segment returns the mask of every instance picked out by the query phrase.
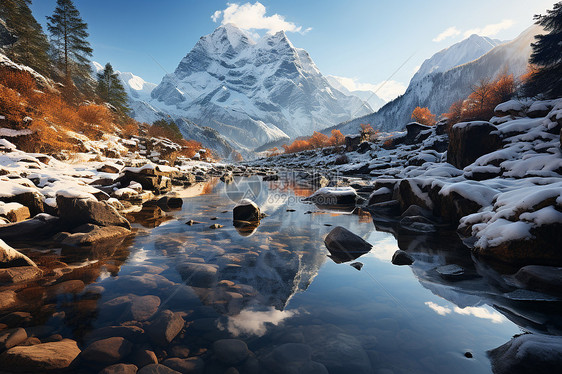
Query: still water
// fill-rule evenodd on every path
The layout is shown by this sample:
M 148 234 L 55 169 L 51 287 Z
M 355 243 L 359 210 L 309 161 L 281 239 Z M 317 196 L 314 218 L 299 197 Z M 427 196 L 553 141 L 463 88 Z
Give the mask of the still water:
M 165 220 L 152 220 L 138 216 L 134 224 L 137 234 L 108 258 L 100 259 L 64 275 L 64 280 L 81 279 L 86 285 L 85 290 L 57 292 L 55 297 L 40 290 L 53 285 L 34 284 L 19 292 L 27 293 L 33 318 L 26 326 L 44 325 L 50 328 L 49 332 L 76 340 L 83 348 L 99 328 L 121 324 L 145 327 L 154 311 L 147 306 L 148 314 L 136 313 L 136 320 L 119 303 L 120 297 L 153 295 L 160 299 L 159 311 L 166 309 L 181 313 L 187 328 L 168 346 L 153 348 L 159 358 L 173 357 L 173 345 L 189 348 L 189 356 L 201 356 L 206 364 L 206 372 L 224 372 L 228 367 L 218 363 L 210 352 L 215 340 L 234 337 L 247 343 L 253 362 L 238 367 L 239 372 L 256 372 L 259 363 L 261 372 L 280 372 L 323 372 L 315 362 L 323 365 L 332 373 L 492 373 L 491 364 L 485 352 L 505 343 L 524 330 L 508 318 L 519 307 L 481 275 L 454 282 L 444 280 L 435 271 L 436 267 L 451 263 L 460 264 L 481 274 L 487 272 L 486 268 L 475 269 L 470 255 L 451 234 L 400 236 L 398 242 L 392 234 L 377 230 L 368 213 L 325 210 L 300 200 L 313 191 L 276 182 L 263 183 L 250 179 L 238 179 L 234 185 L 227 186 L 217 180 L 183 192 L 185 201 L 181 209 L 168 212 Z M 355 260 L 364 264 L 360 271 L 346 263 L 333 261 L 323 243 L 324 236 L 336 226 L 343 226 L 371 243 L 374 249 Z M 244 196 L 252 197 L 267 215 L 255 230 L 234 228 L 232 222 L 233 202 Z M 396 266 L 389 261 L 399 245 L 410 252 L 416 260 L 412 266 Z M 104 365 L 82 364 L 76 371 L 95 372 Z M 51 255 L 54 263 L 59 260 L 70 262 L 71 258 L 58 258 L 56 249 Z M 71 261 L 91 260 L 78 256 Z M 213 224 L 224 225 L 216 229 L 209 228 Z M 199 223 L 187 225 L 189 219 Z

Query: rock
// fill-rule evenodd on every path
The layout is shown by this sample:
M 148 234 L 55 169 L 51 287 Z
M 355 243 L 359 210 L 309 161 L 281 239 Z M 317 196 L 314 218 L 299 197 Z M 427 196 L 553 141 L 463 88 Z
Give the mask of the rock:
M 390 200 L 390 201 L 372 204 L 367 207 L 367 210 L 375 216 L 391 218 L 401 215 L 401 205 L 399 201 L 395 200 Z
M 38 267 L 34 266 L 20 266 L 4 269 L 0 269 L 0 284 L 11 284 L 15 283 L 26 282 L 38 279 L 42 277 L 43 273 Z
M 82 292 L 85 287 L 85 285 L 83 281 L 77 279 L 75 280 L 70 280 L 55 284 L 46 289 L 47 295 L 51 297 L 63 294 L 71 294 L 69 293 L 76 294 Z
M 21 328 L 12 329 L 0 331 L 0 352 L 11 348 L 18 345 L 24 341 L 28 338 L 28 336 L 25 329 Z
M 109 164 L 105 164 L 103 165 L 97 169 L 98 172 L 111 173 L 119 173 L 120 171 L 120 169 L 114 165 Z
M 29 325 L 33 318 L 32 314 L 28 312 L 13 312 L 0 318 L 0 324 L 4 324 L 11 327 L 19 326 L 23 327 Z
M 36 264 L 30 259 L 26 256 L 21 253 L 8 245 L 0 238 L 0 267 L 5 268 L 21 266 L 27 267 L 28 266 L 36 267 Z
M 393 254 L 391 262 L 395 265 L 411 265 L 414 261 L 413 257 L 411 256 L 406 252 L 402 250 L 398 250 Z
M 163 209 L 165 210 L 172 209 L 178 209 L 182 207 L 183 205 L 183 199 L 176 197 L 172 197 L 166 196 L 161 198 L 157 201 L 157 205 Z
M 15 202 L 9 203 L 4 203 L 0 202 L 0 216 L 6 217 L 10 222 L 20 222 L 29 218 L 30 218 L 30 213 L 29 208 L 20 204 Z
M 364 265 L 363 263 L 359 262 L 354 262 L 349 265 L 360 271 Z
M 171 347 L 169 350 L 169 355 L 172 357 L 181 358 L 185 358 L 189 357 L 190 349 L 185 346 L 179 345 L 178 345 Z
M 459 265 L 453 264 L 445 265 L 436 268 L 437 273 L 444 279 L 450 281 L 457 281 L 469 279 L 476 277 L 475 273 L 467 270 Z
M 218 360 L 227 365 L 239 365 L 249 356 L 250 352 L 245 342 L 241 340 L 235 339 L 222 339 L 214 342 L 213 347 L 214 353 Z
M 213 229 L 218 229 L 224 227 L 224 226 L 220 224 L 216 224 L 216 223 L 212 225 L 208 228 Z
M 286 343 L 277 347 L 267 354 L 261 360 L 262 368 L 263 372 L 268 372 L 278 374 L 329 374 L 325 366 L 312 360 L 312 351 L 311 347 L 305 344 L 295 343 Z
M 249 222 L 254 221 L 260 221 L 261 217 L 260 209 L 256 203 L 248 199 L 243 199 L 237 204 L 233 210 L 233 221 L 247 221 Z
M 157 364 L 158 360 L 154 352 L 148 349 L 141 348 L 134 351 L 129 360 L 133 363 L 139 368 L 152 364 Z
M 124 227 L 118 226 L 98 226 L 90 224 L 88 225 L 83 225 L 78 227 L 79 232 L 74 233 L 68 236 L 61 241 L 62 245 L 74 247 L 82 247 L 97 246 L 110 243 L 114 246 L 118 245 L 125 237 L 131 234 L 130 230 Z
M 562 294 L 562 267 L 558 267 L 535 265 L 529 265 L 521 268 L 514 276 L 514 277 L 524 288 L 552 294 Z
M 392 200 L 393 192 L 392 190 L 386 187 L 382 187 L 372 192 L 370 196 L 369 197 L 367 205 L 371 205 Z
M 234 178 L 232 173 L 224 173 L 220 178 L 220 180 L 224 182 L 225 184 L 229 184 L 234 182 Z
M 313 194 L 305 199 L 305 201 L 310 201 L 316 204 L 321 205 L 331 206 L 338 205 L 355 205 L 357 197 L 356 191 L 351 187 L 323 187 L 314 192 Z
M 105 339 L 96 341 L 92 343 L 82 352 L 81 357 L 85 360 L 98 364 L 114 364 L 121 360 L 131 352 L 132 347 L 132 343 L 121 337 L 112 337 Z
M 89 223 L 100 226 L 119 226 L 130 230 L 131 227 L 129 222 L 117 212 L 115 208 L 105 201 L 97 201 L 90 198 L 82 198 L 68 197 L 58 194 L 56 199 L 59 212 L 59 216 L 63 222 L 67 224 L 71 227 L 75 227 Z
M 433 204 L 426 189 L 425 182 L 424 180 L 412 179 L 404 179 L 398 184 L 397 199 L 400 203 L 401 211 L 404 212 L 412 205 L 416 205 L 424 209 L 431 211 L 433 210 Z M 430 185 L 426 186 L 430 188 Z
M 31 215 L 32 216 L 45 212 L 45 206 L 43 202 L 44 198 L 43 195 L 38 192 L 25 192 L 20 194 L 11 196 L 4 197 L 0 197 L 0 201 L 8 203 L 13 202 L 18 203 L 28 208 Z
M 425 125 L 415 122 L 411 122 L 406 125 L 406 130 L 407 132 L 404 138 L 404 143 L 409 145 L 419 143 L 427 138 L 431 133 L 432 126 Z
M 138 321 L 145 321 L 151 318 L 158 310 L 161 301 L 159 297 L 151 295 L 138 297 L 133 298 L 132 303 L 130 307 L 130 313 L 133 320 Z
M 165 310 L 160 312 L 154 321 L 152 321 L 151 325 L 147 327 L 147 332 L 152 342 L 161 346 L 167 346 L 180 332 L 184 328 L 185 322 L 179 313 L 174 313 L 169 310 Z
M 562 338 L 559 336 L 555 336 L 532 334 L 524 334 L 515 337 L 503 345 L 487 352 L 491 361 L 494 374 L 522 374 L 526 373 L 547 374 L 558 372 L 562 366 Z
M 129 364 L 114 364 L 100 371 L 98 374 L 136 374 L 138 370 L 138 369 L 135 365 Z
M 85 342 L 92 342 L 98 340 L 106 339 L 112 337 L 121 337 L 129 341 L 134 342 L 142 341 L 144 333 L 144 331 L 142 328 L 135 326 L 107 326 L 95 330 L 91 332 L 85 336 Z
M 372 245 L 348 230 L 340 226 L 333 228 L 325 238 L 324 242 L 331 255 L 331 258 L 338 263 L 345 262 L 353 260 L 370 251 L 372 247 Z
M 270 174 L 262 177 L 262 181 L 275 181 L 279 180 L 279 175 L 277 174 Z
M 182 263 L 176 267 L 183 280 L 186 280 L 188 285 L 196 287 L 209 288 L 213 286 L 217 283 L 218 279 L 218 271 L 216 266 L 211 264 L 191 263 Z
M 74 340 L 64 339 L 58 342 L 45 343 L 31 346 L 18 346 L 12 348 L 0 355 L 0 367 L 7 368 L 14 372 L 38 372 L 62 370 L 68 368 L 71 364 L 81 352 Z
M 170 358 L 163 361 L 162 364 L 174 370 L 183 374 L 203 374 L 205 366 L 203 359 L 196 357 L 193 357 L 184 359 L 178 358 Z
M 167 175 L 167 173 L 160 172 L 155 169 L 144 169 L 137 173 L 130 170 L 125 170 L 124 175 L 118 179 L 122 185 L 129 185 L 131 181 L 141 184 L 143 189 L 153 191 L 157 194 L 165 193 L 171 191 L 172 186 L 171 179 Z
M 349 152 L 355 151 L 360 144 L 361 142 L 361 137 L 358 133 L 357 135 L 346 135 L 345 137 L 345 141 L 346 151 Z
M 0 311 L 11 308 L 17 304 L 16 292 L 9 290 L 5 291 L 0 291 Z
M 181 374 L 181 373 L 172 369 L 167 366 L 160 364 L 152 364 L 144 367 L 138 371 L 138 374 Z
M 497 150 L 501 148 L 502 144 L 501 140 L 498 135 L 493 133 L 497 128 L 488 122 L 480 121 L 474 121 L 472 122 L 464 122 L 458 123 L 451 127 L 449 135 L 449 145 L 447 151 L 447 161 L 454 166 L 461 169 L 472 163 L 481 156 Z
M 50 237 L 61 230 L 61 221 L 58 217 L 54 217 L 47 214 L 40 214 L 31 219 L 16 223 L 0 225 L 0 239 L 10 241 L 28 241 L 32 238 L 36 240 Z

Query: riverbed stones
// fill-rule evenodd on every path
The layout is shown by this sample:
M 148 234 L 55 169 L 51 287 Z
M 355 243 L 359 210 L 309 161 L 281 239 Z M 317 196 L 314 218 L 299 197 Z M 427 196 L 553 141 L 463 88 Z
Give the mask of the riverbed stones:
M 20 222 L 26 219 L 30 218 L 30 213 L 29 208 L 17 202 L 7 203 L 0 202 L 0 216 L 7 218 L 11 222 Z
M 130 353 L 132 348 L 132 343 L 121 337 L 113 337 L 105 339 L 99 340 L 92 343 L 82 352 L 81 357 L 85 360 L 93 362 L 97 364 L 113 364 L 118 362 Z
M 277 347 L 267 354 L 261 359 L 261 366 L 263 371 L 279 374 L 327 374 L 328 372 L 325 366 L 312 360 L 312 351 L 311 347 L 305 344 L 295 343 L 286 343 Z
M 14 372 L 38 372 L 62 370 L 68 368 L 81 352 L 74 340 L 64 339 L 58 342 L 45 343 L 31 346 L 17 346 L 12 348 L 0 355 L 0 367 L 7 368 Z
M 115 364 L 107 367 L 99 372 L 98 374 L 136 374 L 138 370 L 138 369 L 135 365 L 131 364 L 126 364 L 120 363 L 122 364 Z
M 11 241 L 28 241 L 30 237 L 36 239 L 40 239 L 49 237 L 60 231 L 61 227 L 60 225 L 61 221 L 60 218 L 52 216 L 48 214 L 39 214 L 31 219 L 16 223 L 0 225 L 0 239 L 10 242 Z
M 3 310 L 11 308 L 16 305 L 17 305 L 16 293 L 14 291 L 8 290 L 6 291 L 0 291 L 0 310 Z
M 522 267 L 515 275 L 514 278 L 523 286 L 528 289 L 555 294 L 562 294 L 562 267 L 556 267 L 536 265 L 530 265 Z
M 138 321 L 145 321 L 151 318 L 157 311 L 160 305 L 161 301 L 159 297 L 152 295 L 147 295 L 133 298 L 132 303 L 130 307 L 130 313 L 133 320 Z
M 127 229 L 131 228 L 129 221 L 122 217 L 113 206 L 104 201 L 97 201 L 91 198 L 86 198 L 68 197 L 58 194 L 56 198 L 59 215 L 63 222 L 72 227 L 76 227 L 85 224 L 89 223 L 100 226 L 119 226 Z
M 178 264 L 177 269 L 183 280 L 184 280 L 190 285 L 196 287 L 209 288 L 216 284 L 218 280 L 218 270 L 216 265 L 199 263 L 183 263 L 179 265 Z
M 0 269 L 0 284 L 11 284 L 32 281 L 41 278 L 43 274 L 42 270 L 35 266 L 20 266 L 4 269 Z
M 250 352 L 245 342 L 241 340 L 237 339 L 222 339 L 214 342 L 213 347 L 214 352 L 217 359 L 223 363 L 227 365 L 236 365 L 240 364 L 249 356 Z
M 152 364 L 157 364 L 158 360 L 155 353 L 151 350 L 146 348 L 138 348 L 131 354 L 130 361 L 132 362 L 139 368 Z
M 90 342 L 98 340 L 106 339 L 112 337 L 121 337 L 132 342 L 137 342 L 143 339 L 144 331 L 142 328 L 135 326 L 106 326 L 101 328 L 97 329 L 86 335 L 85 340 Z
M 181 373 L 161 364 L 152 364 L 146 366 L 142 368 L 138 371 L 138 374 L 181 374 Z
M 124 227 L 116 226 L 106 226 L 104 227 L 91 224 L 86 224 L 77 228 L 75 233 L 69 235 L 61 241 L 62 245 L 79 247 L 90 246 L 95 246 L 111 242 L 120 242 L 125 237 L 131 233 L 130 230 Z
M 492 152 L 500 148 L 502 144 L 500 138 L 495 132 L 498 128 L 486 121 L 474 121 L 458 123 L 451 127 L 449 134 L 449 143 L 447 151 L 447 161 L 457 168 L 462 169 L 473 162 L 479 157 Z
M 205 362 L 199 357 L 184 358 L 186 359 L 178 358 L 170 358 L 163 361 L 162 364 L 178 372 L 185 374 L 203 374 L 205 367 Z
M 406 252 L 402 250 L 398 250 L 393 254 L 391 262 L 395 265 L 411 265 L 414 261 L 413 257 Z
M 19 266 L 36 266 L 34 262 L 26 256 L 21 253 L 15 249 L 11 247 L 2 240 L 0 238 L 0 267 L 6 268 L 10 267 Z
M 167 346 L 178 335 L 185 325 L 185 322 L 180 313 L 175 313 L 169 310 L 162 310 L 147 328 L 146 330 L 152 342 L 157 345 L 162 346 Z
M 28 336 L 25 329 L 21 328 L 16 328 L 14 329 L 4 330 L 0 332 L 0 352 L 11 348 L 21 343 L 26 340 Z

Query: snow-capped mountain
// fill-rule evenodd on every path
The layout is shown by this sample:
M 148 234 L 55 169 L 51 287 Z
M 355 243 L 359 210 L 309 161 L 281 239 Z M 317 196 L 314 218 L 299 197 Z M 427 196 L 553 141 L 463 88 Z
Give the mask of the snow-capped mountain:
M 122 72 L 118 70 L 115 70 L 119 77 L 127 93 L 132 100 L 141 100 L 146 101 L 150 99 L 151 92 L 157 85 L 153 83 L 147 82 L 140 77 L 130 72 Z M 102 72 L 104 70 L 104 66 L 96 61 L 92 61 L 92 67 L 94 74 Z
M 351 95 L 356 96 L 368 104 L 375 112 L 387 102 L 378 96 L 377 96 L 375 92 L 371 90 L 351 90 L 346 87 L 342 81 L 345 78 L 329 75 L 327 75 L 326 78 L 332 87 L 338 90 L 347 95 Z
M 372 113 L 371 108 L 355 96 L 349 96 L 332 87 L 316 66 L 306 51 L 293 46 L 283 31 L 266 35 L 256 41 L 231 23 L 219 27 L 211 34 L 201 38 L 190 52 L 183 58 L 174 72 L 166 75 L 151 94 L 152 99 L 147 103 L 175 118 L 186 118 L 200 125 L 212 127 L 238 147 L 252 149 L 266 143 L 310 134 L 315 130 L 320 130 L 349 119 L 354 115 Z
M 446 71 L 452 68 L 475 60 L 482 56 L 498 45 L 502 43 L 500 40 L 494 39 L 474 34 L 462 41 L 442 50 L 435 54 L 429 59 L 425 60 L 411 80 L 411 83 L 419 81 L 428 75 Z
M 503 72 L 519 77 L 526 72 L 531 51 L 531 43 L 535 41 L 534 36 L 543 32 L 541 26 L 533 25 L 524 31 L 517 37 L 511 41 L 497 45 L 479 58 L 444 71 L 433 72 L 427 75 L 412 80 L 404 94 L 384 106 L 380 110 L 373 114 L 360 117 L 333 127 L 339 129 L 345 134 L 358 133 L 360 124 L 365 123 L 371 124 L 374 128 L 384 131 L 391 131 L 402 130 L 409 121 L 412 112 L 416 106 L 427 107 L 435 114 L 439 115 L 448 111 L 451 104 L 458 100 L 465 99 L 471 92 L 471 87 L 482 79 L 487 78 L 493 79 Z M 324 130 L 328 133 L 332 128 Z

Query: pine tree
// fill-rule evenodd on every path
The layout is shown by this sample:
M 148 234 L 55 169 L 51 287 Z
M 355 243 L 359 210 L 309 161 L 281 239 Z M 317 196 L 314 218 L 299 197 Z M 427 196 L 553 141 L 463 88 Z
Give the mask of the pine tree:
M 51 36 L 51 40 L 54 50 L 54 57 L 58 64 L 62 77 L 67 89 L 73 84 L 84 90 L 89 82 L 91 70 L 89 57 L 92 57 L 92 49 L 88 41 L 86 40 L 89 35 L 87 31 L 87 25 L 82 19 L 79 12 L 76 8 L 71 0 L 57 0 L 57 5 L 52 16 L 47 17 L 48 22 L 47 26 Z
M 122 114 L 125 114 L 130 110 L 127 104 L 128 98 L 127 94 L 119 78 L 117 73 L 115 73 L 110 63 L 107 63 L 104 68 L 103 72 L 97 74 L 98 82 L 96 91 L 101 100 L 112 105 Z
M 531 74 L 528 81 L 525 85 L 524 90 L 527 95 L 534 96 L 540 93 L 547 97 L 558 97 L 562 96 L 562 52 L 562 2 L 555 3 L 552 10 L 548 10 L 546 15 L 535 15 L 536 24 L 543 26 L 549 33 L 535 36 L 537 41 L 531 44 L 533 50 L 529 62 L 537 67 L 537 71 Z
M 8 29 L 14 33 L 17 39 L 13 44 L 5 48 L 6 55 L 15 62 L 22 63 L 45 75 L 49 75 L 51 68 L 50 58 L 48 54 L 49 44 L 46 36 L 43 32 L 41 26 L 34 17 L 30 9 L 31 0 L 2 0 L 2 7 L 0 7 L 0 16 L 5 22 Z

